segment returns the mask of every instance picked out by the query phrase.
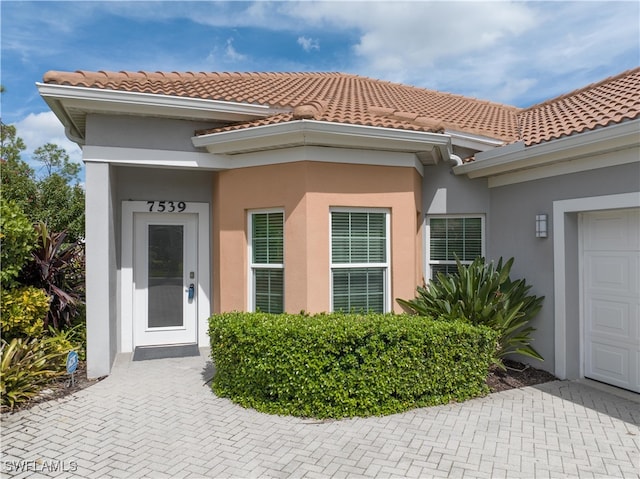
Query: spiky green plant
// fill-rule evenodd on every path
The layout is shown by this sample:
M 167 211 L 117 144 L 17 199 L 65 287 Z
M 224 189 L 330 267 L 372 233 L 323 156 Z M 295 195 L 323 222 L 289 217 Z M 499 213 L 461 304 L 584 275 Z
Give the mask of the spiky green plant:
M 495 364 L 504 369 L 503 359 L 508 355 L 515 353 L 541 360 L 542 356 L 531 346 L 531 333 L 535 330 L 529 323 L 541 309 L 544 298 L 529 294 L 531 286 L 526 284 L 525 279 L 511 280 L 509 276 L 514 259 L 509 259 L 504 265 L 501 257 L 496 266 L 493 262 L 486 263 L 484 258 L 478 258 L 468 265 L 464 265 L 457 259 L 457 273 L 449 274 L 438 273 L 435 280 L 431 280 L 427 286 L 417 288 L 417 297 L 410 300 L 397 299 L 398 303 L 414 314 L 451 320 L 463 318 L 473 324 L 489 326 L 499 333 L 494 360 Z
M 59 352 L 50 347 L 52 339 L 31 339 L 15 338 L 8 342 L 3 340 L 0 349 L 0 394 L 2 407 L 11 409 L 37 395 L 43 385 L 55 377 L 61 375 L 64 371 L 55 366 L 67 352 Z

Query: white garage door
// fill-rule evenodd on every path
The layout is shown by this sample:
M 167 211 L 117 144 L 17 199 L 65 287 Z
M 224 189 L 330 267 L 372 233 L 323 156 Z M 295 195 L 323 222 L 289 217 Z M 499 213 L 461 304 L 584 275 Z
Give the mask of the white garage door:
M 640 209 L 625 209 L 621 210 L 585 213 L 581 215 L 582 249 L 581 255 L 582 267 L 582 303 L 584 323 L 584 376 L 590 378 L 640 393 Z

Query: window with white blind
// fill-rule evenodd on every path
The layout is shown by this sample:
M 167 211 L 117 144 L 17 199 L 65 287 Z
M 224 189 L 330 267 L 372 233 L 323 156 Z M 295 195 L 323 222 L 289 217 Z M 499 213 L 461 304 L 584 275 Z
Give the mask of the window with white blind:
M 464 264 L 469 264 L 479 256 L 484 256 L 484 216 L 429 216 L 427 220 L 427 257 L 429 278 L 435 278 L 438 272 L 448 274 L 457 272 L 456 257 Z
M 389 213 L 385 210 L 354 210 L 332 209 L 331 214 L 331 297 L 333 311 L 354 312 L 388 312 L 389 278 Z
M 250 282 L 249 286 L 250 310 L 272 313 L 283 313 L 284 307 L 284 212 L 279 210 L 271 210 L 267 211 L 257 211 L 249 213 L 249 234 Z

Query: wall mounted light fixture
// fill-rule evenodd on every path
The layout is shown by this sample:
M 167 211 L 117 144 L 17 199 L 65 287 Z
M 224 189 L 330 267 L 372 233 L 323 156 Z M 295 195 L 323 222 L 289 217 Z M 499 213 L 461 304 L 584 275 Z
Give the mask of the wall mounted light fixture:
M 536 220 L 535 225 L 536 237 L 541 238 L 547 238 L 548 234 L 548 214 L 536 214 Z

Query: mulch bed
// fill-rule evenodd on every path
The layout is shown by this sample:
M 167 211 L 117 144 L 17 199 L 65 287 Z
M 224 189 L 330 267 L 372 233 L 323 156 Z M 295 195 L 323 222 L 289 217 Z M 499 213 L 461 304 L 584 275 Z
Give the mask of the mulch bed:
M 45 387 L 41 390 L 39 394 L 28 401 L 14 408 L 12 412 L 28 409 L 38 404 L 48 401 L 61 398 L 74 393 L 92 385 L 104 378 L 94 379 L 88 379 L 86 375 L 86 363 L 81 360 L 78 365 L 74 378 L 74 384 L 70 385 L 70 376 L 66 374 L 59 377 L 53 380 Z M 1 412 L 4 413 L 9 412 L 9 408 L 2 407 Z
M 548 372 L 531 367 L 515 361 L 505 360 L 507 370 L 503 371 L 497 368 L 491 370 L 487 379 L 487 383 L 492 393 L 506 390 L 534 385 L 555 380 L 555 376 Z M 103 378 L 95 379 L 87 379 L 85 362 L 80 362 L 75 377 L 74 385 L 69 385 L 69 376 L 65 375 L 52 382 L 44 388 L 38 396 L 14 409 L 14 411 L 29 409 L 37 404 L 67 396 L 95 384 Z M 8 412 L 7 408 L 2 408 L 2 413 Z
M 487 383 L 492 393 L 517 388 L 525 387 L 556 380 L 557 378 L 552 374 L 546 371 L 534 368 L 530 366 L 517 362 L 505 359 L 504 363 L 507 369 L 506 372 L 500 369 L 495 367 L 491 370 L 487 379 Z

